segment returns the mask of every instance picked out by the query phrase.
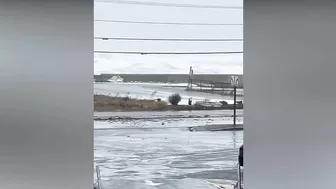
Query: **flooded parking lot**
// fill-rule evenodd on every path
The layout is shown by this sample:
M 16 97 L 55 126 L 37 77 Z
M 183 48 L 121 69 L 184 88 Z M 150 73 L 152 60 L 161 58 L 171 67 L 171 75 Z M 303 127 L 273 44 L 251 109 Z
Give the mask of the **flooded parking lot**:
M 157 188 L 168 189 L 203 188 L 201 189 L 214 188 L 203 181 L 207 179 L 225 179 L 236 180 L 236 172 L 235 168 L 237 160 L 238 149 L 243 141 L 243 135 L 242 131 L 232 131 L 212 132 L 208 131 L 196 132 L 190 132 L 185 125 L 201 125 L 206 123 L 221 122 L 231 122 L 230 118 L 225 118 L 198 118 L 200 120 L 180 118 L 172 118 L 156 120 L 151 119 L 149 120 L 138 119 L 107 121 L 94 121 L 95 128 L 94 151 L 96 164 L 100 166 L 103 187 L 110 189 L 148 189 Z

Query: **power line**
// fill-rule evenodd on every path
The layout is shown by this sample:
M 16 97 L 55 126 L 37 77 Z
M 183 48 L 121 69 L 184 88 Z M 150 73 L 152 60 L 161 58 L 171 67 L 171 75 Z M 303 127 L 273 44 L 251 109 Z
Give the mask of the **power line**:
M 205 42 L 209 42 L 214 41 L 212 42 L 223 41 L 230 42 L 243 41 L 243 39 L 188 39 L 170 38 L 136 38 L 119 38 L 101 37 L 94 37 L 94 39 L 105 40 L 123 40 L 140 41 L 192 41 Z
M 232 24 L 226 23 L 228 24 L 220 23 L 196 23 L 178 22 L 160 22 L 142 21 L 135 21 L 117 20 L 105 20 L 101 19 L 99 20 L 93 20 L 96 22 L 102 22 L 119 23 L 137 24 L 146 24 L 163 25 L 195 25 L 199 26 L 197 25 L 203 26 L 201 25 L 208 26 L 243 26 L 243 24 Z
M 170 7 L 174 7 L 193 8 L 200 8 L 217 9 L 243 9 L 243 7 L 235 6 L 229 6 L 211 5 L 205 5 L 187 4 L 168 3 L 152 2 L 144 2 L 128 0 L 107 0 L 105 1 L 99 1 L 97 2 L 102 2 L 120 4 L 127 4 L 136 5 L 149 6 L 153 6 Z
M 139 52 L 121 51 L 94 51 L 94 53 L 101 54 L 133 54 L 148 55 L 152 54 L 163 55 L 198 55 L 221 54 L 241 54 L 244 52 L 242 51 L 223 52 Z

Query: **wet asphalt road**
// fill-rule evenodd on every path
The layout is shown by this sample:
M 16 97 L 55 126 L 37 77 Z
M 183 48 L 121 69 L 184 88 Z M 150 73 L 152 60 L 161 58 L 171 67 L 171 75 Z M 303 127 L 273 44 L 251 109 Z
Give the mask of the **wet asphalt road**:
M 223 179 L 236 180 L 236 172 L 235 168 L 237 160 L 238 150 L 243 141 L 243 135 L 242 131 L 208 132 L 210 131 L 195 132 L 191 132 L 187 130 L 183 123 L 177 120 L 168 124 L 163 124 L 159 122 L 145 120 L 139 121 L 131 127 L 132 120 L 122 122 L 115 122 L 111 121 L 107 122 L 95 121 L 95 128 L 94 151 L 96 164 L 100 166 L 104 189 L 150 189 L 154 188 L 167 189 L 185 189 L 190 188 L 201 189 L 214 188 L 204 182 L 205 179 Z M 203 124 L 204 120 L 200 120 L 199 124 Z M 169 123 L 169 118 L 165 120 Z M 192 119 L 186 122 L 192 122 Z
M 216 118 L 233 117 L 233 110 L 201 110 L 199 111 L 195 110 L 193 111 L 164 111 L 158 112 L 152 111 L 130 112 L 94 112 L 94 117 L 100 119 L 112 118 L 125 119 L 150 119 L 177 118 L 201 118 L 203 117 Z M 237 117 L 243 117 L 243 110 L 237 110 Z

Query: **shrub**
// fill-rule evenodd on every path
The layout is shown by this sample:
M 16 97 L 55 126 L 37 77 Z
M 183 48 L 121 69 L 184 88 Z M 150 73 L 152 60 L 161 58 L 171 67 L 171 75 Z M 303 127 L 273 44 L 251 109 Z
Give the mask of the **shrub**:
M 178 104 L 182 99 L 180 95 L 176 93 L 177 94 L 171 94 L 173 95 L 169 96 L 168 101 L 169 103 L 175 106 L 178 105 Z

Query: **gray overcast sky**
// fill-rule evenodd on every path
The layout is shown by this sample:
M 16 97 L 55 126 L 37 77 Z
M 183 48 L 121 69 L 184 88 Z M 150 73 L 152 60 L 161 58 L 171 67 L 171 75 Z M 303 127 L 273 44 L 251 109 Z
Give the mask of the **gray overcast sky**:
M 95 1 L 95 19 L 118 20 L 141 21 L 168 22 L 181 22 L 204 23 L 220 23 L 243 24 L 243 9 L 216 9 L 194 8 L 166 7 L 133 5 L 109 3 L 108 0 L 102 1 Z M 95 37 L 124 37 L 147 38 L 234 38 L 243 39 L 243 26 L 194 26 L 172 25 L 127 24 L 123 23 L 107 23 L 95 22 L 94 29 Z M 184 42 L 140 41 L 107 41 L 95 40 L 95 50 L 128 51 L 172 51 L 176 52 L 215 51 L 243 51 L 243 42 Z M 145 2 L 157 2 L 186 4 L 209 5 L 232 6 L 243 6 L 243 0 L 169 0 L 134 0 Z

